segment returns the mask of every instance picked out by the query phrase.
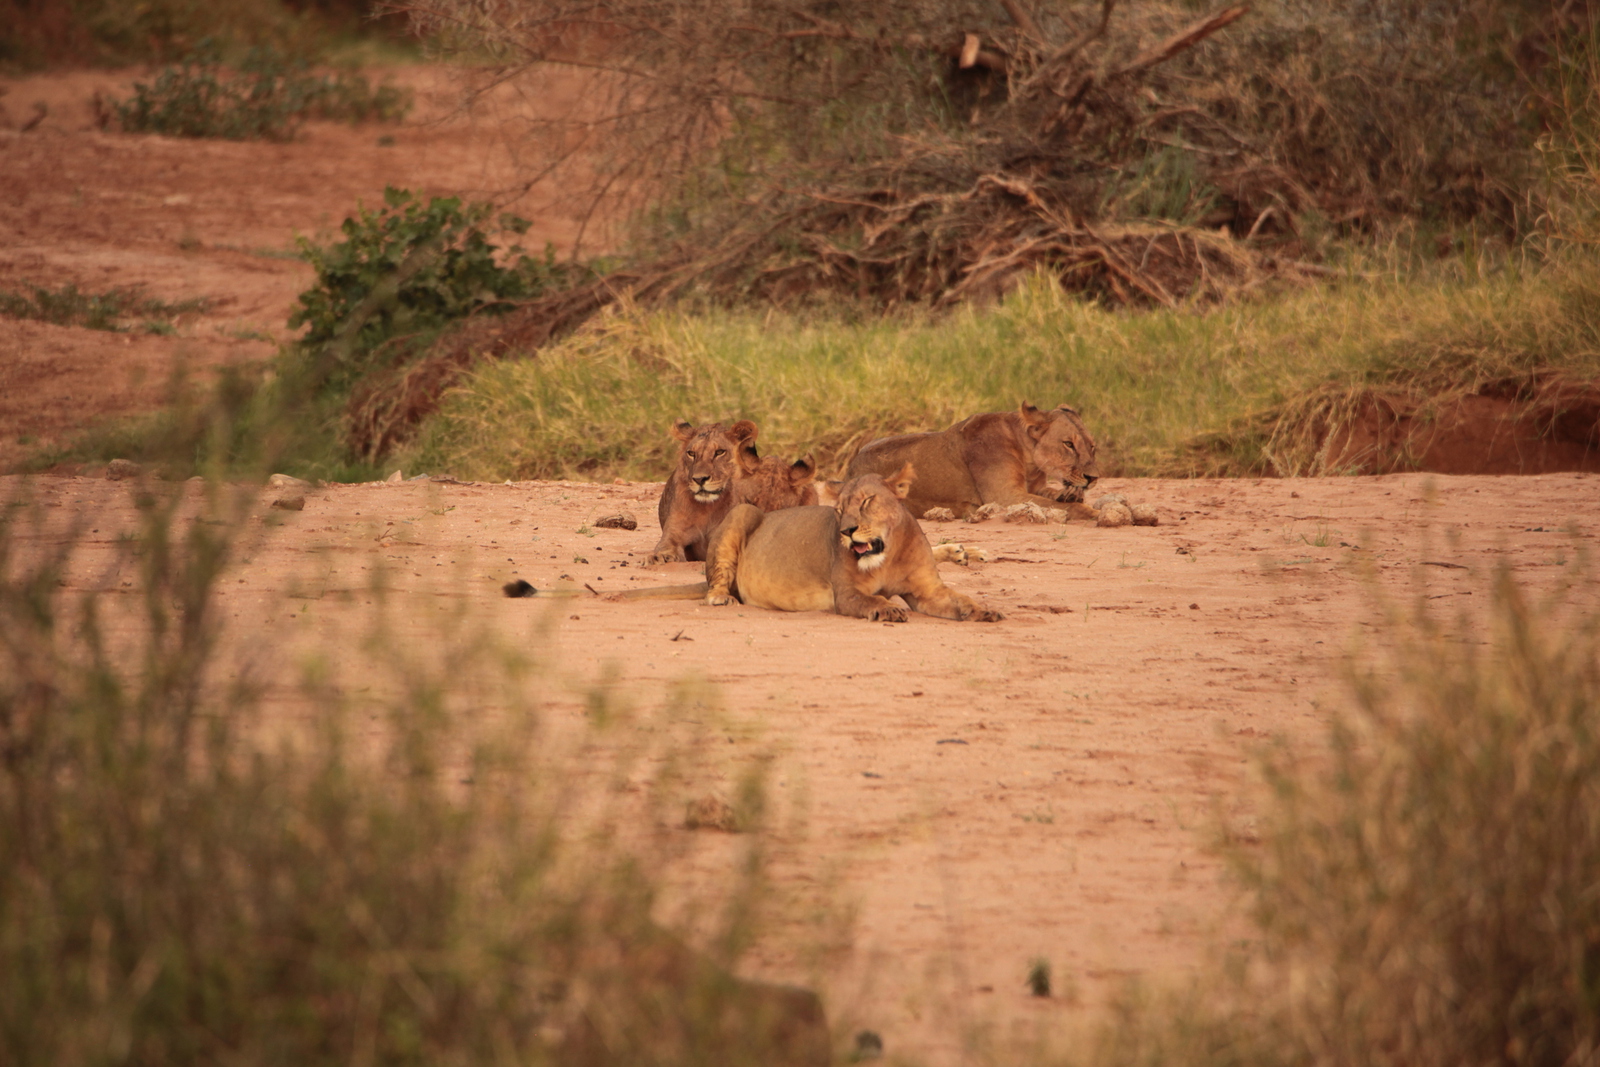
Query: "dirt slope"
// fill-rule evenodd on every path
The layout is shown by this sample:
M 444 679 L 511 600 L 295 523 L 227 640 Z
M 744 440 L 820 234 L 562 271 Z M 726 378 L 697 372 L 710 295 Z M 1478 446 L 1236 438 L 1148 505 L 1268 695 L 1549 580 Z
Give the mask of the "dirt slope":
M 60 443 L 105 417 L 148 411 L 162 396 L 175 367 L 200 371 L 228 362 L 265 359 L 288 334 L 286 320 L 313 275 L 293 254 L 296 233 L 326 241 L 358 204 L 379 205 L 386 184 L 425 194 L 493 200 L 535 222 L 523 243 L 536 250 L 547 241 L 566 251 L 580 235 L 581 220 L 570 206 L 519 190 L 515 162 L 517 118 L 530 111 L 573 106 L 582 97 L 582 77 L 560 72 L 498 91 L 463 110 L 459 85 L 442 69 L 407 66 L 387 75 L 416 92 L 416 109 L 402 126 L 310 123 L 297 140 L 284 144 L 198 140 L 109 132 L 96 127 L 94 97 L 124 98 L 147 72 L 71 72 L 0 81 L 0 289 L 25 292 L 28 284 L 93 292 L 134 287 L 161 301 L 208 300 L 208 311 L 182 317 L 176 336 L 110 333 L 0 318 L 0 471 L 12 466 L 33 449 Z M 37 102 L 46 105 L 46 116 L 36 127 L 22 131 Z

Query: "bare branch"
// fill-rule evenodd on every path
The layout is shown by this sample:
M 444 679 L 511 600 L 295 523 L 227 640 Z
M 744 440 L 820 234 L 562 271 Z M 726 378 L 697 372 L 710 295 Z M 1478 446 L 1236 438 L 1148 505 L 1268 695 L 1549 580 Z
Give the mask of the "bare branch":
M 1236 21 L 1251 10 L 1250 4 L 1239 4 L 1217 13 L 1192 25 L 1161 44 L 1137 57 L 1133 62 L 1115 72 L 1111 77 L 1118 78 L 1138 74 L 1168 60 Z

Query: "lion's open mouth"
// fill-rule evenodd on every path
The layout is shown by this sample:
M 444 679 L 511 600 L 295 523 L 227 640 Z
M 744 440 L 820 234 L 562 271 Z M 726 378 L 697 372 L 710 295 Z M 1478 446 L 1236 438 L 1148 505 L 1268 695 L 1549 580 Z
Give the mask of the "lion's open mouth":
M 851 540 L 849 546 L 850 551 L 857 559 L 859 567 L 864 570 L 870 570 L 881 564 L 883 560 L 886 546 L 883 538 L 875 538 L 870 541 L 864 542 Z

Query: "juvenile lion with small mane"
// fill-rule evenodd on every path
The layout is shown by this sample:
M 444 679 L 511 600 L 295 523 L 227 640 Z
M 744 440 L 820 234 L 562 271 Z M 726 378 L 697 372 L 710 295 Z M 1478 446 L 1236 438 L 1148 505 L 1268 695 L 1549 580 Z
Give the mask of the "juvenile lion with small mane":
M 815 466 L 808 457 L 786 466 L 778 459 L 760 457 L 755 446 L 759 428 L 749 420 L 741 420 L 726 428 L 719 423 L 698 427 L 681 419 L 669 431 L 680 444 L 679 460 L 664 486 L 658 509 L 662 535 L 647 559 L 649 564 L 704 560 L 708 533 L 736 504 L 749 503 L 766 511 L 816 503 Z

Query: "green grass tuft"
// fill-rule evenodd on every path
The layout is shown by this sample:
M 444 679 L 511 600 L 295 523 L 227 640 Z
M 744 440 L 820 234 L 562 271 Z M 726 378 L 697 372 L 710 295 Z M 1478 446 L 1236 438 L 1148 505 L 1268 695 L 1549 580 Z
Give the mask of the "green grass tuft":
M 140 329 L 152 333 L 174 333 L 172 320 L 186 314 L 204 313 L 210 302 L 203 298 L 169 302 L 143 296 L 135 288 L 115 288 L 99 293 L 82 292 L 73 284 L 57 289 L 28 285 L 29 294 L 0 289 L 0 315 L 92 329 L 120 332 L 130 328 L 124 320 L 140 319 Z
M 112 104 L 118 120 L 124 131 L 200 138 L 290 140 L 308 117 L 345 121 L 400 121 L 412 106 L 411 92 L 386 84 L 374 88 L 363 75 L 348 72 L 314 74 L 304 59 L 264 45 L 249 51 L 231 72 L 223 67 L 217 47 L 208 40 L 176 65 L 161 70 L 152 83 L 136 83 L 133 97 Z

